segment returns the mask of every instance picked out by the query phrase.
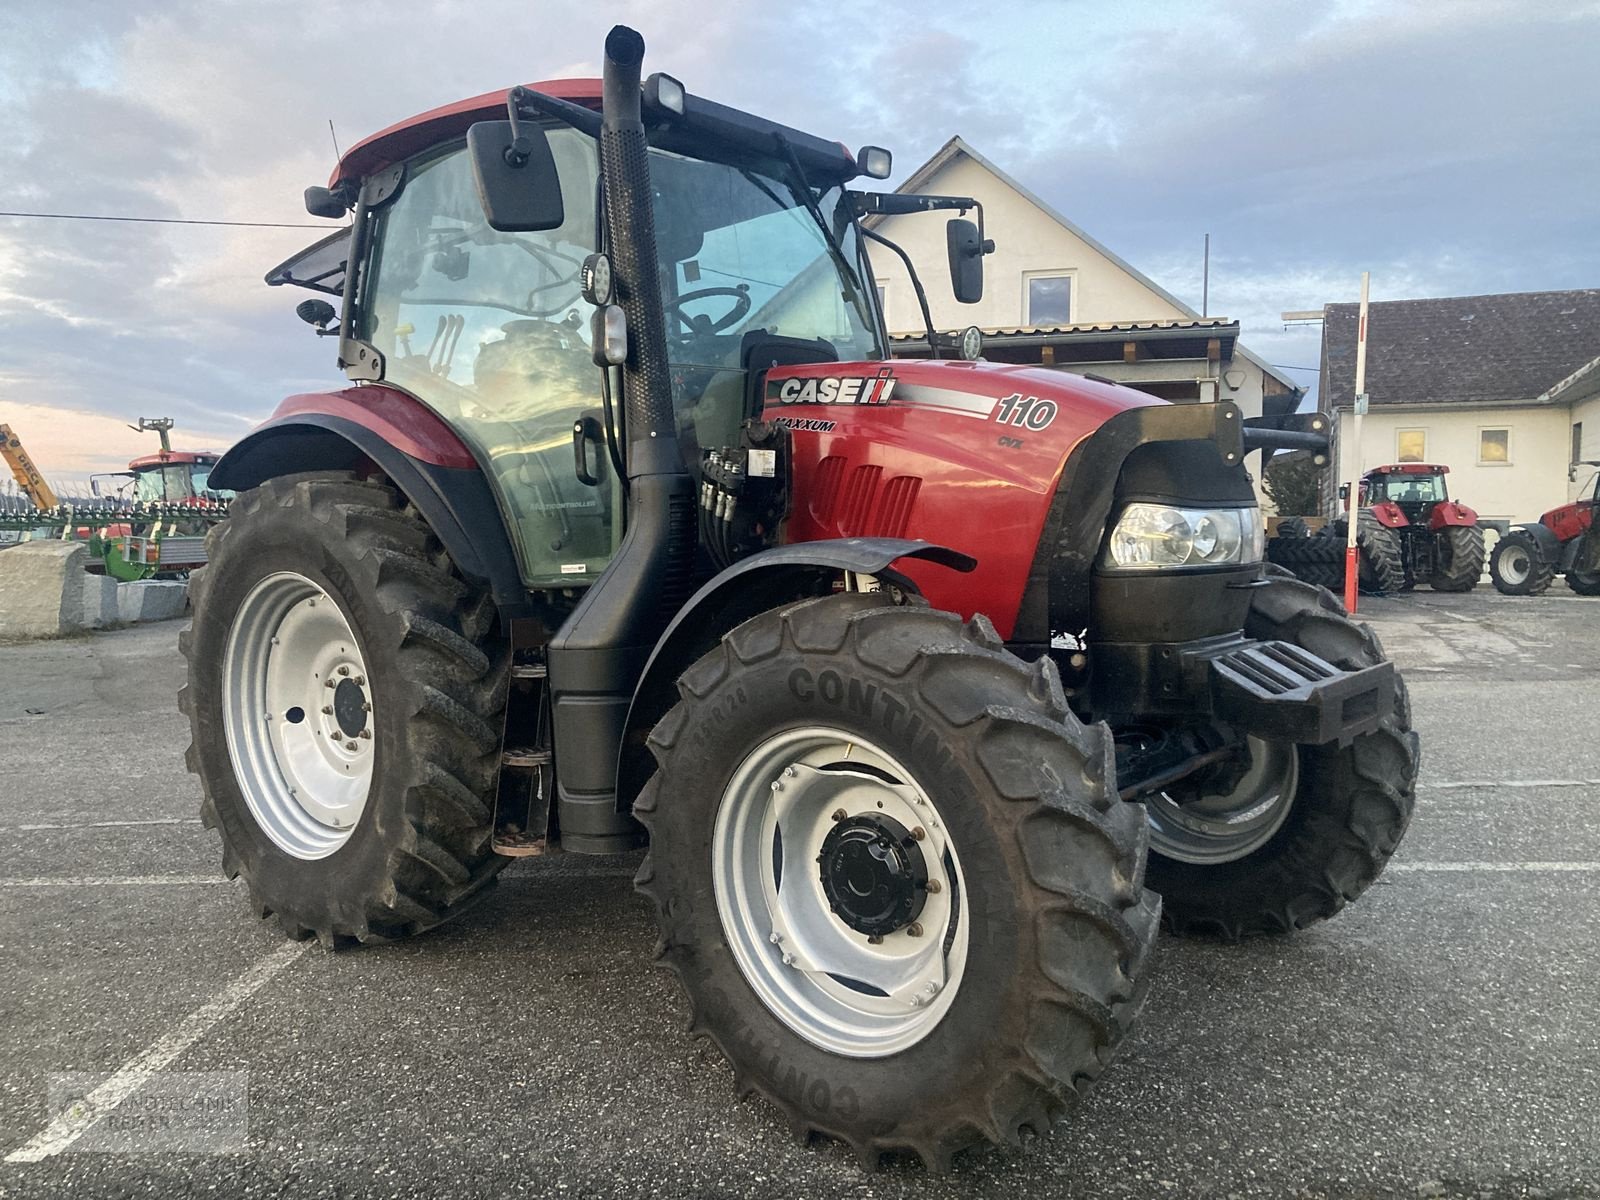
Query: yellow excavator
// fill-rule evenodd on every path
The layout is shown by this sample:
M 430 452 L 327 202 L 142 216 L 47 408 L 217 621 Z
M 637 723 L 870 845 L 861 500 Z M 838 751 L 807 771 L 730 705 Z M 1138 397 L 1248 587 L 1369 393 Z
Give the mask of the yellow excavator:
M 43 478 L 17 436 L 9 425 L 0 424 L 0 455 L 10 468 L 24 496 L 39 510 L 55 509 L 60 501 L 47 481 Z

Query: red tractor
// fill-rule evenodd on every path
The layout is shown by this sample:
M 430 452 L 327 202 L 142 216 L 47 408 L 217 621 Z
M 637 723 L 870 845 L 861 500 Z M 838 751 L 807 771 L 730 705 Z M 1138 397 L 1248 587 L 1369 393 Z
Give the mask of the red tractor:
M 1362 477 L 1359 504 L 1363 527 L 1392 530 L 1398 552 L 1399 586 L 1383 590 L 1409 590 L 1423 580 L 1434 590 L 1444 592 L 1471 592 L 1482 576 L 1485 558 L 1484 539 L 1476 511 L 1449 498 L 1445 477 L 1450 472 L 1447 466 L 1417 463 L 1402 463 L 1375 467 Z M 1331 535 L 1343 539 L 1346 528 L 1342 519 L 1329 525 Z M 1348 499 L 1346 486 L 1340 494 Z
M 1595 472 L 1589 496 L 1546 512 L 1537 523 L 1516 525 L 1496 543 L 1489 568 L 1495 588 L 1507 595 L 1538 595 L 1547 590 L 1556 574 L 1564 575 L 1570 589 L 1582 596 L 1600 595 L 1600 526 L 1595 525 L 1595 512 L 1600 509 L 1600 471 Z M 1600 461 L 1587 461 L 1584 465 L 1600 468 Z
M 301 313 L 337 341 L 350 388 L 292 398 L 217 464 L 211 482 L 240 491 L 194 584 L 184 693 L 206 823 L 221 834 L 224 871 L 247 881 L 255 912 L 332 946 L 404 938 L 469 906 L 515 855 L 624 852 L 649 841 L 636 884 L 656 905 L 660 957 L 686 991 L 692 1028 L 728 1056 L 740 1093 L 761 1092 L 801 1131 L 848 1140 L 865 1160 L 909 1150 L 936 1168 L 965 1145 L 1044 1131 L 1112 1060 L 1144 998 L 1158 925 L 1226 937 L 1290 931 L 1334 914 L 1374 882 L 1412 815 L 1418 752 L 1403 684 L 1374 637 L 1323 592 L 1266 568 L 1245 451 L 1321 440 L 1305 429 L 1251 427 L 1232 403 L 1178 405 L 1073 374 L 971 361 L 891 361 L 861 216 L 978 207 L 971 198 L 856 191 L 852 181 L 889 175 L 888 152 L 843 146 L 692 95 L 668 75 L 640 79 L 643 39 L 621 26 L 606 39 L 604 80 L 561 80 L 463 101 L 396 125 L 352 148 L 307 208 L 351 223 L 268 277 L 322 291 Z M 986 250 L 980 212 L 946 226 L 955 294 L 977 300 Z

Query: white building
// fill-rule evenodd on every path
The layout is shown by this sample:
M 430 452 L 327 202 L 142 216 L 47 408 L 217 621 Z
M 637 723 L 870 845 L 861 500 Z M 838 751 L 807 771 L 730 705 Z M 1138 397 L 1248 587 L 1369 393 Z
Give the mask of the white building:
M 1361 469 L 1388 463 L 1425 462 L 1449 466 L 1449 493 L 1490 521 L 1527 522 L 1589 490 L 1595 468 L 1583 463 L 1600 459 L 1600 289 L 1381 302 L 1369 307 L 1366 389 L 1370 408 L 1362 423 Z M 1335 475 L 1330 474 L 1323 499 L 1331 509 L 1334 480 L 1347 480 L 1350 468 L 1357 304 L 1324 306 L 1320 408 L 1334 414 L 1339 433 Z
M 973 197 L 982 204 L 986 236 L 995 242 L 995 252 L 985 258 L 985 295 L 978 304 L 957 303 L 946 270 L 945 213 L 874 218 L 872 227 L 904 248 L 922 275 L 935 328 L 949 333 L 975 324 L 985 332 L 984 357 L 992 361 L 1025 362 L 1103 376 L 1175 401 L 1231 399 L 1249 416 L 1293 411 L 1302 391 L 1238 344 L 1238 323 L 1222 318 L 1205 318 L 1063 216 L 956 136 L 900 186 L 899 191 Z M 907 273 L 893 254 L 876 247 L 874 266 L 897 356 L 926 356 L 925 325 Z

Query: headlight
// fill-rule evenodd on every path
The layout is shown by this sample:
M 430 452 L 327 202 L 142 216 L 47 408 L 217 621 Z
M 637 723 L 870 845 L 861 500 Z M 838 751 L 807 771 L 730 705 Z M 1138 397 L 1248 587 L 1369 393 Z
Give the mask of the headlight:
M 1110 534 L 1102 564 L 1109 567 L 1138 570 L 1255 563 L 1261 560 L 1263 551 L 1263 530 L 1258 508 L 1194 509 L 1140 502 L 1127 505 Z

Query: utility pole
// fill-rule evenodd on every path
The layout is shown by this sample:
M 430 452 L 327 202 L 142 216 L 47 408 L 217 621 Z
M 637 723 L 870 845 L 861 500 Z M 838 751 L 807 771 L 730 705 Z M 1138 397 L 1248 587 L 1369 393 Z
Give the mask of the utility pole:
M 1202 318 L 1208 317 L 1209 267 L 1209 233 L 1204 234 L 1203 269 Z
M 1353 614 L 1357 608 L 1359 566 L 1357 540 L 1360 507 L 1361 449 L 1362 419 L 1368 409 L 1368 398 L 1365 389 L 1370 272 L 1362 272 L 1354 388 L 1353 426 L 1348 447 L 1350 461 L 1347 509 L 1347 536 L 1344 596 L 1345 607 Z

